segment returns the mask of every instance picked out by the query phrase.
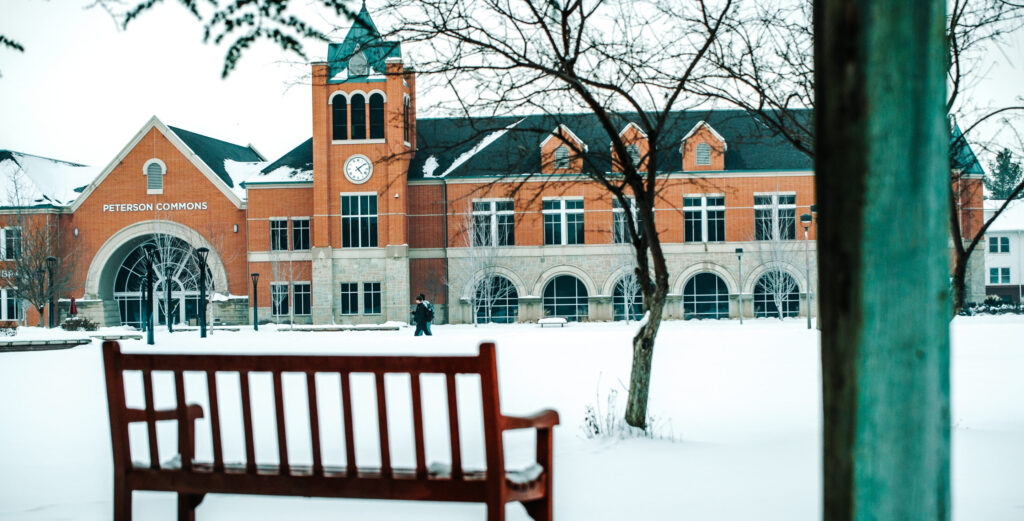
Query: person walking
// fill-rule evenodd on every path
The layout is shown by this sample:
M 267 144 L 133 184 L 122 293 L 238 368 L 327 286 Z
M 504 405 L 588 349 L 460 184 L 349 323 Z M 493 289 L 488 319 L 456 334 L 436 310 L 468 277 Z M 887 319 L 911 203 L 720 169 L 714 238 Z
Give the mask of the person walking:
M 429 321 L 433 318 L 429 309 L 425 302 L 425 296 L 421 294 L 415 298 L 417 304 L 414 313 L 414 321 L 416 325 L 414 336 L 419 336 L 425 334 L 429 336 L 433 336 L 429 328 Z

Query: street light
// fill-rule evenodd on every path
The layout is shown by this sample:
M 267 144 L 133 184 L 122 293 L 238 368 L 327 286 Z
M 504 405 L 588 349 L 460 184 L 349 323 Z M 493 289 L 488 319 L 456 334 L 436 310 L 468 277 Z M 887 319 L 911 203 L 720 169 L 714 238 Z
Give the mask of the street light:
M 800 220 L 804 229 L 805 241 L 805 259 L 806 279 L 807 289 L 806 287 L 807 315 L 807 328 L 811 330 L 811 321 L 812 313 L 811 298 L 812 294 L 811 289 L 811 281 L 809 263 L 809 236 L 808 234 L 809 226 L 812 220 L 811 214 L 806 213 L 801 215 Z
M 55 328 L 55 318 L 54 313 L 55 309 L 54 296 L 54 270 L 57 263 L 57 259 L 51 255 L 46 258 L 47 269 L 49 274 L 49 285 L 48 298 L 50 310 L 49 315 L 49 328 Z
M 39 279 L 40 289 L 41 294 L 44 296 L 45 302 L 43 305 L 44 309 L 49 306 L 49 298 L 47 297 L 46 286 L 46 269 L 41 267 L 37 271 Z M 41 313 L 39 327 L 43 327 L 46 322 L 45 322 Z
M 259 273 L 250 273 L 253 289 L 252 293 L 253 297 L 253 321 L 254 331 L 258 331 L 258 300 L 257 285 L 259 277 Z
M 735 252 L 737 256 L 739 264 L 739 273 L 738 294 L 737 299 L 740 322 L 741 326 L 743 323 L 742 296 L 742 285 L 743 281 L 742 274 L 742 260 L 743 248 L 736 248 Z
M 207 257 L 209 253 L 209 249 L 205 247 L 201 247 L 196 250 L 196 255 L 199 261 L 200 273 L 200 338 L 206 338 L 206 294 L 205 290 L 206 278 L 206 269 Z
M 148 243 L 142 246 L 145 253 L 147 270 L 146 287 L 146 306 L 145 319 L 147 323 L 147 345 L 154 345 L 154 306 L 153 297 L 154 275 L 154 262 L 159 262 L 159 252 L 154 244 Z

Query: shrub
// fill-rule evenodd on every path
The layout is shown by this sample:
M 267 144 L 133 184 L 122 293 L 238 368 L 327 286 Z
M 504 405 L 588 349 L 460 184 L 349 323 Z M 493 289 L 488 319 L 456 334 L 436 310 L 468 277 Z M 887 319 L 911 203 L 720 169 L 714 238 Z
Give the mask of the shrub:
M 61 325 L 61 328 L 68 331 L 78 331 L 82 330 L 87 331 L 96 331 L 100 326 L 86 317 L 79 315 L 80 316 L 69 317 L 64 320 Z

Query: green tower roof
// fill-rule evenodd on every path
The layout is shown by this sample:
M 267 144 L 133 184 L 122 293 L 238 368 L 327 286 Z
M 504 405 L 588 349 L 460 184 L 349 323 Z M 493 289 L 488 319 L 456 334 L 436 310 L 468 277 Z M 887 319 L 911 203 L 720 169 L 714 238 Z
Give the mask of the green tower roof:
M 392 57 L 401 57 L 401 48 L 399 42 L 384 41 L 371 18 L 364 2 L 357 16 L 343 41 L 339 44 L 335 43 L 329 44 L 328 55 L 328 83 L 341 83 L 349 81 L 384 81 L 385 59 Z

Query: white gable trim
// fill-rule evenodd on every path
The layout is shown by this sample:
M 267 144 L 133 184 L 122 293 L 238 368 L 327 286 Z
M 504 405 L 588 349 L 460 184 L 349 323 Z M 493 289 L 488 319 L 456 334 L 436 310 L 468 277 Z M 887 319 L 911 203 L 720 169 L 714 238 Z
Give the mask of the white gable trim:
M 588 145 L 582 140 L 566 126 L 563 124 L 559 124 L 540 144 L 541 149 L 545 146 L 547 142 L 556 136 L 560 131 L 569 137 L 574 141 L 579 144 L 584 152 L 588 152 Z
M 70 208 L 72 212 L 76 211 L 92 193 L 106 178 L 127 156 L 139 143 L 151 129 L 155 128 L 176 147 L 180 153 L 184 156 L 201 172 L 209 179 L 211 183 L 223 193 L 225 197 L 239 209 L 243 209 L 243 202 L 210 167 L 203 162 L 179 137 L 154 115 L 89 185 L 85 188 L 80 196 L 75 199 Z
M 726 141 L 710 124 L 703 120 L 701 120 L 681 139 L 681 148 L 684 146 L 686 141 L 696 133 L 701 126 L 706 127 L 712 134 L 712 135 L 722 143 L 724 151 L 727 151 L 727 145 Z
M 619 133 L 618 135 L 621 136 L 631 127 L 635 128 L 638 133 L 645 139 L 648 139 L 648 135 L 634 122 L 629 122 Z

